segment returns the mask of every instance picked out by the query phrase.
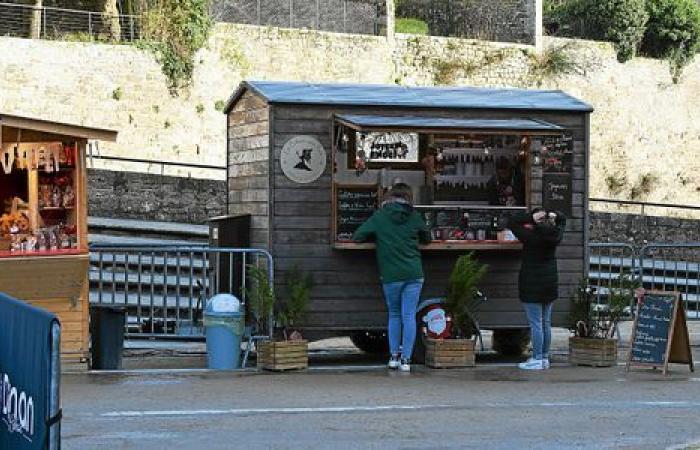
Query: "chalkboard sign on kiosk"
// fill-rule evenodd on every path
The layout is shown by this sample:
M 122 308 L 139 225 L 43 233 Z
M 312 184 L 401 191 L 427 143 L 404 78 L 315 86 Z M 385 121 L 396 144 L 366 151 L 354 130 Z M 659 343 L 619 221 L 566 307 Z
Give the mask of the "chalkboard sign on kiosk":
M 334 194 L 333 199 L 335 203 L 334 231 L 335 241 L 350 241 L 354 233 L 374 212 L 378 208 L 379 200 L 379 192 L 378 185 L 346 185 L 336 184 L 334 187 Z
M 694 371 L 687 327 L 683 305 L 678 292 L 653 291 L 646 291 L 643 297 L 639 300 L 632 335 L 627 370 L 632 366 L 663 367 L 663 374 L 667 373 L 669 363 L 676 363 L 689 364 L 690 370 Z

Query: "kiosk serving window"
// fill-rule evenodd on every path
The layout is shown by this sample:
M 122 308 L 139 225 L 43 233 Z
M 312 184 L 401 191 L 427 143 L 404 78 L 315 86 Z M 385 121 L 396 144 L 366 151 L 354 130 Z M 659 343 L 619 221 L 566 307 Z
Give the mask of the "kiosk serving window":
M 2 168 L 0 175 L 0 257 L 5 256 L 25 254 L 69 253 L 78 249 L 77 202 L 78 194 L 76 164 L 78 151 L 76 142 L 56 142 L 1 143 L 0 148 L 0 164 Z
M 427 248 L 440 249 L 478 248 L 485 249 L 513 249 L 521 245 L 507 228 L 508 219 L 513 213 L 531 206 L 531 180 L 533 167 L 542 167 L 548 148 L 562 149 L 563 128 L 541 121 L 523 119 L 505 120 L 474 120 L 416 117 L 393 117 L 358 115 L 336 116 L 334 131 L 334 241 L 337 248 L 365 248 L 367 244 L 352 243 L 352 233 L 373 210 L 381 204 L 381 198 L 388 188 L 396 182 L 403 182 L 411 187 L 415 204 L 432 234 L 433 241 Z M 359 195 L 360 190 L 366 196 L 372 194 L 372 201 L 363 202 L 361 211 L 350 210 L 347 198 Z M 548 159 L 548 165 L 557 163 Z

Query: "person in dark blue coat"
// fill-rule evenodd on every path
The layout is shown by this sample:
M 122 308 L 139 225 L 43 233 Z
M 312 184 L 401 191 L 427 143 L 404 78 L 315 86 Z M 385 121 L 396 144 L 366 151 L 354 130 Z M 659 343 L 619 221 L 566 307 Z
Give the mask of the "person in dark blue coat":
M 514 234 L 523 244 L 522 260 L 519 276 L 519 294 L 530 327 L 533 349 L 532 357 L 518 366 L 525 370 L 540 370 L 549 368 L 549 352 L 551 341 L 551 319 L 553 303 L 558 296 L 558 271 L 556 255 L 556 249 L 563 237 L 567 219 L 561 212 L 544 210 L 540 207 L 532 211 L 519 213 L 511 218 L 509 227 Z

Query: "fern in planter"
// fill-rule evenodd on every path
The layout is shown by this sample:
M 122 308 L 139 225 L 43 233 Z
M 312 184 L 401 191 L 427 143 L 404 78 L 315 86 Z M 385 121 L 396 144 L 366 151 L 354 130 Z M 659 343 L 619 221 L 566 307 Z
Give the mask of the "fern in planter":
M 285 301 L 280 306 L 276 316 L 278 326 L 282 327 L 285 340 L 291 339 L 296 340 L 301 339 L 301 334 L 293 328 L 303 317 L 306 312 L 314 282 L 311 275 L 300 270 L 298 266 L 294 266 L 287 274 L 285 278 L 287 291 L 286 290 Z
M 475 335 L 477 331 L 472 311 L 475 305 L 481 300 L 482 296 L 477 287 L 487 270 L 488 266 L 478 262 L 474 256 L 474 252 L 470 252 L 458 258 L 450 276 L 445 306 L 452 316 L 455 337 L 462 338 L 470 338 Z
M 268 270 L 254 265 L 248 265 L 248 273 L 251 279 L 251 284 L 246 290 L 249 309 L 258 333 L 265 334 L 269 334 L 270 317 L 272 316 L 275 300 L 275 296 L 274 291 L 269 279 Z
M 587 280 L 582 280 L 573 299 L 568 321 L 568 327 L 576 337 L 598 339 L 613 339 L 619 323 L 628 313 L 634 290 L 638 282 L 628 277 L 623 276 L 619 281 L 618 287 L 610 287 L 606 305 L 598 305 L 592 290 L 588 285 Z

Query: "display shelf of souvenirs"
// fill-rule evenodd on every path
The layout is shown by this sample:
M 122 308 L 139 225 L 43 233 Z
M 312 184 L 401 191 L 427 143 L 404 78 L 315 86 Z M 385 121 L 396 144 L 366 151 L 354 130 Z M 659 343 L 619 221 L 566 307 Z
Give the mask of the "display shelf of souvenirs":
M 2 249 L 6 252 L 9 251 L 10 255 L 21 254 L 50 254 L 66 250 L 77 250 L 77 227 L 74 225 L 61 225 L 52 226 L 39 228 L 35 230 L 22 230 L 17 226 L 11 227 L 8 234 L 4 235 L 5 240 L 9 239 L 9 248 Z
M 45 173 L 56 173 L 68 170 L 73 170 L 75 167 L 77 151 L 77 145 L 74 143 L 47 142 L 45 143 L 36 143 L 4 144 L 0 150 L 0 166 L 5 174 L 10 174 L 14 169 L 27 170 L 36 170 Z
M 39 209 L 43 211 L 51 210 L 74 209 L 76 198 L 72 177 L 67 174 L 60 173 L 53 176 L 41 176 L 39 182 Z

